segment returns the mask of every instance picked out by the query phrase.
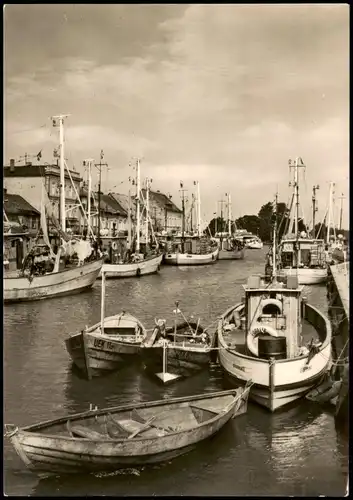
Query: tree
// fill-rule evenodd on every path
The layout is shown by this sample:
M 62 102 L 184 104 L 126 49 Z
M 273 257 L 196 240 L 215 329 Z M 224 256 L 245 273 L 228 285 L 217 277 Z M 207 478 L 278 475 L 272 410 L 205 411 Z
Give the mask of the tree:
M 236 220 L 236 225 L 238 229 L 244 229 L 254 234 L 258 234 L 260 226 L 260 220 L 258 216 L 254 215 L 244 215 Z

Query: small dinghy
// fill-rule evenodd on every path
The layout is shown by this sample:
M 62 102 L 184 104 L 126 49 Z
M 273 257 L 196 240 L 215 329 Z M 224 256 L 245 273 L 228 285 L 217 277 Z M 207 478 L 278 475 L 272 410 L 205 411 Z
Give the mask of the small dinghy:
M 156 326 L 151 336 L 143 345 L 141 351 L 142 361 L 147 372 L 156 376 L 164 383 L 168 383 L 184 377 L 190 376 L 204 369 L 209 365 L 212 349 L 212 338 L 200 324 L 200 320 L 197 322 L 187 320 L 179 308 L 179 303 L 176 301 L 176 307 L 174 311 L 176 318 L 179 313 L 182 317 L 184 321 L 178 323 L 175 318 L 174 326 L 166 327 L 166 320 L 163 319 L 155 320 Z
M 138 356 L 140 352 L 141 345 L 147 337 L 147 331 L 143 324 L 135 317 L 125 312 L 109 317 L 104 317 L 105 287 L 105 271 L 102 271 L 101 321 L 85 330 L 70 336 L 65 341 L 67 350 L 76 366 L 81 370 L 86 373 L 88 379 L 94 376 L 99 376 L 120 368 L 135 359 L 138 360 Z
M 86 412 L 60 418 L 21 428 L 5 424 L 6 436 L 10 439 L 17 453 L 29 469 L 36 472 L 40 475 L 94 472 L 103 471 L 162 462 L 183 454 L 192 449 L 200 442 L 218 432 L 230 419 L 246 412 L 249 389 L 249 386 L 234 390 L 156 401 L 152 401 L 97 410 L 97 407 Z

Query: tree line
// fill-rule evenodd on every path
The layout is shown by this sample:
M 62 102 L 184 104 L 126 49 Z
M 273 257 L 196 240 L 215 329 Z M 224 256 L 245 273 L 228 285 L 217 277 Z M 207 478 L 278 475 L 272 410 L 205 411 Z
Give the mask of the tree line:
M 245 215 L 237 219 L 231 223 L 232 232 L 236 229 L 244 229 L 253 234 L 257 235 L 262 241 L 267 242 L 272 241 L 273 235 L 273 229 L 276 217 L 273 202 L 268 202 L 261 207 L 257 215 Z M 289 221 L 290 210 L 286 203 L 282 202 L 278 202 L 277 207 L 277 233 L 279 241 L 287 229 Z M 211 220 L 206 231 L 213 235 L 217 232 L 228 232 L 228 220 L 217 217 Z M 326 238 L 327 230 L 326 223 L 319 223 L 315 224 L 315 237 L 322 238 Z M 303 219 L 299 217 L 298 224 L 299 231 L 308 231 Z M 339 230 L 338 233 L 341 233 L 347 240 L 348 236 L 348 230 Z

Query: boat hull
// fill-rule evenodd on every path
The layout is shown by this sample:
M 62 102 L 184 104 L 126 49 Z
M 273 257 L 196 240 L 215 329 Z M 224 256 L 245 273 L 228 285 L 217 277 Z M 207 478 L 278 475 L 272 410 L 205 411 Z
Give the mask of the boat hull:
M 211 253 L 207 254 L 184 254 L 180 253 L 170 254 L 166 254 L 164 261 L 166 264 L 182 266 L 190 265 L 194 266 L 195 265 L 203 265 L 214 264 L 218 258 L 219 250 L 218 248 Z
M 305 396 L 317 383 L 330 366 L 331 358 L 331 328 L 328 320 L 315 308 L 309 304 L 305 304 L 305 318 L 311 323 L 325 329 L 326 337 L 317 354 L 308 362 L 308 355 L 301 356 L 296 358 L 270 361 L 245 355 L 229 347 L 223 338 L 221 326 L 218 327 L 219 362 L 227 379 L 237 386 L 244 384 L 250 380 L 255 384 L 251 387 L 250 398 L 254 401 L 273 412 Z
M 290 276 L 294 276 L 298 277 L 298 284 L 308 285 L 324 283 L 327 279 L 327 269 L 323 268 L 324 269 L 297 268 L 299 269 L 290 268 L 292 269 L 282 269 L 277 272 L 277 276 L 279 280 L 283 280 Z
M 203 350 L 199 349 L 194 350 L 185 348 L 179 347 L 171 347 L 166 349 L 166 371 L 178 375 L 181 377 L 189 377 L 207 368 L 210 362 L 210 356 L 211 350 L 207 348 Z M 141 352 L 142 362 L 147 372 L 150 374 L 162 373 L 163 369 L 163 346 L 152 346 L 150 347 L 142 347 Z
M 139 359 L 139 355 L 141 348 L 141 343 L 146 339 L 146 333 L 136 339 L 132 337 L 130 339 L 116 338 L 118 334 L 110 335 L 106 333 L 102 334 L 100 330 L 100 326 L 98 323 L 85 331 L 72 335 L 65 340 L 66 348 L 73 362 L 78 368 L 89 376 L 100 376 L 111 371 L 117 370 Z M 104 323 L 104 327 L 106 331 L 112 326 L 118 322 L 119 317 L 131 322 L 133 326 L 140 323 L 133 317 L 125 315 L 118 315 L 105 318 Z
M 163 258 L 163 254 L 156 256 L 137 263 L 117 264 L 103 264 L 102 269 L 105 273 L 106 278 L 116 278 L 137 277 L 152 274 L 158 272 Z M 97 278 L 101 278 L 101 274 Z
M 182 430 L 172 430 L 159 437 L 137 437 L 133 439 L 114 439 L 106 437 L 102 439 L 93 438 L 68 437 L 64 432 L 65 424 L 69 420 L 73 425 L 78 419 L 80 423 L 87 419 L 98 419 L 109 412 L 113 415 L 117 408 L 110 408 L 102 410 L 95 410 L 20 429 L 16 428 L 7 434 L 11 441 L 17 453 L 29 469 L 42 475 L 47 474 L 60 474 L 92 472 L 114 470 L 131 466 L 138 466 L 162 462 L 183 454 L 194 448 L 198 443 L 210 437 L 219 431 L 230 419 L 245 413 L 247 408 L 247 391 L 238 390 L 236 394 L 232 391 L 167 400 L 154 402 L 136 403 L 120 407 L 122 411 L 148 409 L 151 415 L 163 415 L 163 403 L 171 414 L 172 421 L 178 418 L 178 409 L 174 410 L 169 406 L 171 402 L 180 402 L 183 408 L 189 404 L 202 405 L 208 407 L 213 415 L 206 421 L 199 422 L 190 420 Z M 62 429 L 56 436 L 50 428 Z M 153 408 L 157 406 L 162 407 L 159 411 Z M 42 431 L 49 427 L 48 434 Z M 218 400 L 213 394 L 220 394 Z M 190 418 L 194 418 L 190 409 Z
M 32 280 L 25 277 L 4 278 L 4 303 L 40 300 L 48 298 L 78 293 L 92 287 L 102 268 L 103 260 L 98 260 L 56 273 L 47 274 L 42 276 L 34 276 Z

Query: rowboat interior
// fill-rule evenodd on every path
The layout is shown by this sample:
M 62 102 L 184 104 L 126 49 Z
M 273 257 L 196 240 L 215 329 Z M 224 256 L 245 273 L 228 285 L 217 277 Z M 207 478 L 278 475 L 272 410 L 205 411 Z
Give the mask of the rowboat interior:
M 146 347 L 154 346 L 157 347 L 161 346 L 165 343 L 187 349 L 199 350 L 204 351 L 209 349 L 211 340 L 208 334 L 204 330 L 204 329 L 199 323 L 186 321 L 175 326 L 166 328 L 165 325 L 165 320 L 156 320 L 156 326 L 150 338 L 146 343 Z
M 111 337 L 117 340 L 121 340 L 122 342 L 135 343 L 141 343 L 146 337 L 147 333 L 144 327 L 137 319 L 130 315 L 125 313 L 122 313 L 117 315 L 105 318 L 103 329 L 101 323 L 97 324 L 86 330 L 86 333 L 95 333 Z

